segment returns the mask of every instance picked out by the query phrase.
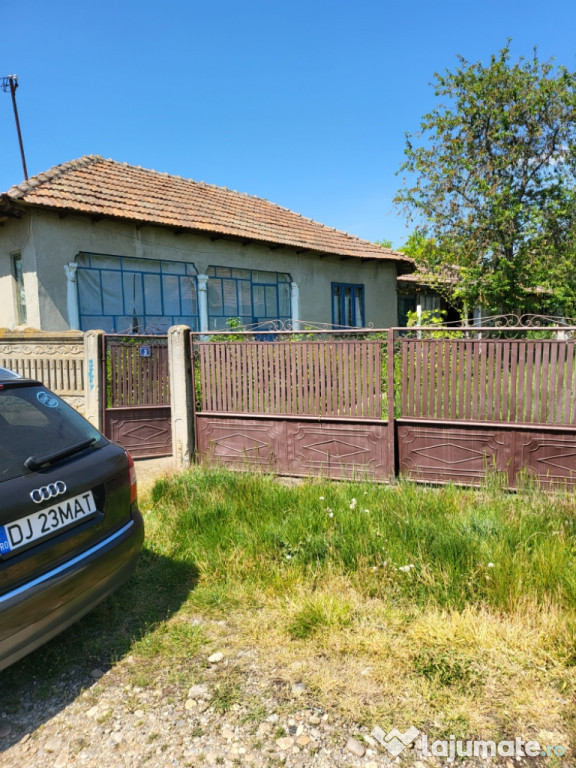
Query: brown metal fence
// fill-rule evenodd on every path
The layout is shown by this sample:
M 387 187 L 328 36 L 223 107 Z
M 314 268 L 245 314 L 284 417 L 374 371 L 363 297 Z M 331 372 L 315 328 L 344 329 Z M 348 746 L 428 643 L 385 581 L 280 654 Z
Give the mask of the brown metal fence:
M 352 341 L 245 342 L 241 343 L 211 342 L 200 344 L 199 349 L 202 411 L 245 414 L 266 414 L 345 418 L 382 419 L 381 341 Z
M 401 417 L 447 420 L 507 422 L 516 423 L 569 426 L 576 424 L 576 386 L 574 340 L 478 339 L 399 339 L 403 386 L 401 401 Z
M 364 476 L 383 481 L 399 473 L 424 482 L 480 483 L 490 472 L 498 472 L 513 489 L 525 475 L 531 475 L 546 483 L 576 485 L 576 357 L 571 329 L 468 329 L 447 330 L 435 329 L 390 329 L 363 335 L 328 334 L 280 335 L 273 341 L 254 341 L 254 335 L 235 333 L 231 341 L 206 341 L 206 337 L 194 336 L 192 343 L 197 379 L 196 439 L 199 456 L 234 465 L 255 466 L 297 476 L 321 473 L 336 477 Z M 555 338 L 559 330 L 570 338 L 562 340 Z

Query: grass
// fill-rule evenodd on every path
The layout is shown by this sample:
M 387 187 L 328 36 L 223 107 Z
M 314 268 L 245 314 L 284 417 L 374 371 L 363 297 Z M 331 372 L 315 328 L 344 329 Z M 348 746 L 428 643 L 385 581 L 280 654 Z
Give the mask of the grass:
M 158 482 L 151 493 L 148 533 L 158 553 L 198 570 L 198 583 L 186 602 L 186 610 L 226 622 L 232 629 L 226 642 L 238 648 L 256 648 L 289 677 L 296 661 L 299 675 L 324 707 L 334 706 L 356 722 L 388 728 L 414 725 L 435 735 L 492 738 L 553 733 L 561 744 L 575 738 L 574 703 L 576 696 L 576 508 L 572 494 L 545 495 L 536 488 L 515 495 L 504 493 L 496 485 L 479 490 L 425 488 L 412 484 L 333 483 L 316 479 L 289 487 L 271 477 L 214 470 L 198 470 Z
M 576 507 L 572 494 L 543 494 L 536 487 L 516 495 L 504 493 L 495 484 L 479 490 L 422 487 L 402 482 L 395 486 L 313 480 L 289 486 L 271 477 L 206 468 L 160 480 L 142 500 L 148 540 L 135 577 L 121 590 L 63 636 L 3 673 L 2 707 L 15 706 L 20 686 L 32 684 L 49 689 L 64 665 L 105 666 L 125 657 L 132 686 L 176 686 L 181 690 L 205 678 L 210 653 L 223 649 L 226 661 L 209 675 L 211 707 L 223 714 L 241 704 L 255 721 L 262 717 L 245 689 L 241 657 L 256 665 L 263 679 L 284 686 L 303 681 L 307 691 L 299 703 L 337 711 L 351 723 L 404 730 L 413 724 L 431 738 L 532 738 L 548 744 L 573 744 L 576 733 Z

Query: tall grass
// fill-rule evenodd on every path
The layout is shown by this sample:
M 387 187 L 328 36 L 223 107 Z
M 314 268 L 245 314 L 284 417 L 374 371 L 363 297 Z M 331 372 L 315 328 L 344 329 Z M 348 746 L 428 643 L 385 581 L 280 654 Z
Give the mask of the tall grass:
M 537 491 L 511 496 L 496 490 L 483 492 L 446 487 L 430 490 L 409 483 L 390 487 L 364 483 L 332 483 L 319 481 L 288 487 L 267 476 L 238 474 L 216 469 L 192 472 L 177 479 L 161 481 L 154 487 L 155 523 L 174 558 L 196 564 L 201 572 L 200 592 L 204 586 L 213 592 L 220 584 L 285 594 L 287 586 L 312 580 L 318 584 L 337 573 L 348 578 L 361 595 L 421 608 L 427 606 L 461 609 L 469 605 L 486 606 L 499 611 L 513 611 L 530 600 L 568 607 L 576 606 L 576 571 L 574 567 L 576 516 L 571 496 L 540 495 Z

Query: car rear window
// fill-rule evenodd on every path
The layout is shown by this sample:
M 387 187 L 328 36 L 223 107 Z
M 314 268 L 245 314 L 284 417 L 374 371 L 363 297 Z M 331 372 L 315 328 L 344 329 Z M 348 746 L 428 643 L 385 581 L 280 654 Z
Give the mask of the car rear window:
M 59 398 L 41 386 L 2 386 L 0 390 L 0 482 L 28 473 L 24 463 L 31 456 L 40 457 L 60 451 L 90 439 L 95 439 L 95 445 L 104 440 L 98 431 L 76 411 Z

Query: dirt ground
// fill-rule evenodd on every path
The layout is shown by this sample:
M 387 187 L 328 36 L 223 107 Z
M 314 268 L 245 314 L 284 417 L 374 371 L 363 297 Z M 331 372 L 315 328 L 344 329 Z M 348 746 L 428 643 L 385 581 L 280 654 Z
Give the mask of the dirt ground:
M 171 474 L 177 471 L 174 458 L 170 456 L 150 459 L 135 459 L 135 463 L 138 486 L 139 490 L 147 490 L 152 486 L 157 477 L 167 474 Z

